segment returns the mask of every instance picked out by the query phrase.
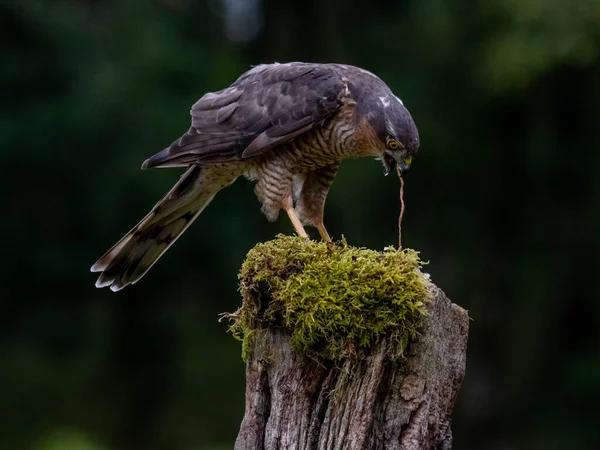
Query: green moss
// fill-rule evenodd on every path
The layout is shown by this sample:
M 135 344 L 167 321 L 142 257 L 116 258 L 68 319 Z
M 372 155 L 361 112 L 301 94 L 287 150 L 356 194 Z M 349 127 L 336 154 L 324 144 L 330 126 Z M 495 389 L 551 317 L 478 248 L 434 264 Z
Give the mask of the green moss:
M 421 319 L 426 313 L 427 290 L 428 280 L 420 270 L 422 264 L 416 251 L 408 249 L 400 251 L 390 247 L 381 252 L 349 246 L 345 241 L 332 245 L 296 237 L 279 235 L 275 240 L 259 244 L 249 252 L 239 275 L 243 300 L 243 306 L 228 317 L 234 321 L 231 330 L 236 338 L 242 340 L 242 355 L 245 361 L 249 358 L 261 331 L 268 327 L 284 327 L 291 334 L 291 342 L 294 347 L 319 361 L 365 356 L 370 348 L 386 335 L 397 343 L 396 355 L 402 354 L 410 338 L 416 335 Z

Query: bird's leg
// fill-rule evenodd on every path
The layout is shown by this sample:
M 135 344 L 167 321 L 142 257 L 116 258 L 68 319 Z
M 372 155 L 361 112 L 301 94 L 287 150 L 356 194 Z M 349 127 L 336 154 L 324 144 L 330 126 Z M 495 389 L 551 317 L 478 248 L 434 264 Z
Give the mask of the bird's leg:
M 335 163 L 328 166 L 323 167 L 307 174 L 303 182 L 301 190 L 296 206 L 297 210 L 302 221 L 306 224 L 310 224 L 315 226 L 323 240 L 327 243 L 331 243 L 332 241 L 324 225 L 323 221 L 325 200 L 340 163 Z
M 315 225 L 319 233 L 323 240 L 327 243 L 331 243 L 332 241 L 324 225 L 322 218 L 317 222 L 316 221 Z
M 325 228 L 325 224 L 324 226 L 323 223 L 321 223 L 317 225 L 317 230 L 319 230 L 319 233 L 325 242 L 331 242 L 331 237 L 330 239 L 329 234 Z
M 282 206 L 288 215 L 288 216 L 298 235 L 303 238 L 308 238 L 308 235 L 305 230 L 303 226 L 293 205 L 293 201 L 291 191 L 289 194 L 285 195 L 282 202 Z
M 295 210 L 291 204 L 289 206 L 283 206 L 298 235 L 303 238 L 309 238 Z

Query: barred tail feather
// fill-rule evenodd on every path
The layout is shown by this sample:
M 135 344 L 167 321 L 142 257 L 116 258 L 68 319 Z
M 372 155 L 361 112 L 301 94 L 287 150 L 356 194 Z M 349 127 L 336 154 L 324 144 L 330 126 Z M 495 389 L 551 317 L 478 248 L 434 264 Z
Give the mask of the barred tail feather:
M 117 291 L 140 280 L 146 273 L 198 216 L 210 202 L 221 186 L 215 189 L 213 185 L 206 185 L 203 171 L 199 166 L 195 165 L 190 167 L 178 182 L 164 198 L 156 204 L 152 211 L 131 230 L 91 267 L 91 272 L 101 272 L 95 287 L 109 287 L 113 291 Z

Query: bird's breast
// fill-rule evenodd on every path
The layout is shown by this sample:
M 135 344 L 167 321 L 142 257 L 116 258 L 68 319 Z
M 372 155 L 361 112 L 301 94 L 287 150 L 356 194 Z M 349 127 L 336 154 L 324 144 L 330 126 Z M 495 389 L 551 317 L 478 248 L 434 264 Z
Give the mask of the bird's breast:
M 344 159 L 372 156 L 373 152 L 366 149 L 364 140 L 355 124 L 354 115 L 354 105 L 350 103 L 342 106 L 338 112 L 321 125 L 314 128 L 288 142 L 246 162 L 245 175 L 248 179 L 256 180 L 260 179 L 273 167 L 278 168 L 280 178 L 283 170 L 289 173 L 304 173 L 313 171 L 323 167 L 338 163 Z
M 314 128 L 285 145 L 288 154 L 292 160 L 295 172 L 308 172 L 340 161 L 349 158 L 354 158 L 362 156 L 356 137 L 356 131 L 351 110 L 342 108 L 340 112 L 326 121 L 320 126 Z

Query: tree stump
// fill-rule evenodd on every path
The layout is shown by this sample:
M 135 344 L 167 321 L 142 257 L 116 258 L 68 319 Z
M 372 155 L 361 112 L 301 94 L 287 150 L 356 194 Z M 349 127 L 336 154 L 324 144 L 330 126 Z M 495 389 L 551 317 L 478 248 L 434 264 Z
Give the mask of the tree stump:
M 242 314 L 245 318 L 246 358 L 246 410 L 235 445 L 235 450 L 291 449 L 304 450 L 365 449 L 452 449 L 451 414 L 465 372 L 468 325 L 468 315 L 465 310 L 451 303 L 441 290 L 429 282 L 417 268 L 412 268 L 411 276 L 422 276 L 424 290 L 418 292 L 423 298 L 425 308 L 413 319 L 419 333 L 410 332 L 406 343 L 398 333 L 411 325 L 391 320 L 391 325 L 364 348 L 359 347 L 365 339 L 363 335 L 354 343 L 343 334 L 331 337 L 332 341 L 343 339 L 343 344 L 336 343 L 333 348 L 341 350 L 337 358 L 334 353 L 320 353 L 330 336 L 321 336 L 308 347 L 301 346 L 305 341 L 296 336 L 297 328 L 312 320 L 316 323 L 330 312 L 294 322 L 284 318 L 287 310 L 297 308 L 296 304 L 281 296 L 297 290 L 286 291 L 282 286 L 294 285 L 288 278 L 313 270 L 302 262 L 288 260 L 298 248 L 281 251 L 282 243 L 278 241 L 276 250 L 260 248 L 258 266 L 255 257 L 242 273 L 243 308 L 230 316 L 236 321 L 238 335 Z M 369 263 L 352 254 L 346 259 L 353 264 L 347 279 L 357 279 L 356 290 L 380 273 L 380 268 L 367 274 L 367 280 L 358 276 Z M 380 316 L 382 309 L 370 310 L 374 303 L 378 308 L 390 302 L 371 299 L 364 310 L 346 312 L 359 322 L 362 316 Z M 283 280 L 277 287 L 258 269 L 264 265 L 270 274 Z M 307 310 L 314 311 L 321 300 L 303 296 L 302 305 L 309 303 Z M 308 251 L 304 257 L 318 262 L 331 256 L 327 253 L 313 255 Z M 355 299 L 362 298 L 340 289 L 341 296 L 348 295 L 349 306 L 356 309 Z M 354 328 L 344 328 L 344 333 L 353 337 Z M 369 327 L 379 330 L 379 322 L 369 322 Z M 327 322 L 333 333 L 339 326 Z M 395 278 L 392 283 L 398 285 L 403 278 Z M 310 284 L 321 275 L 316 271 Z M 330 289 L 317 284 L 311 288 Z M 343 278 L 336 271 L 336 279 Z

